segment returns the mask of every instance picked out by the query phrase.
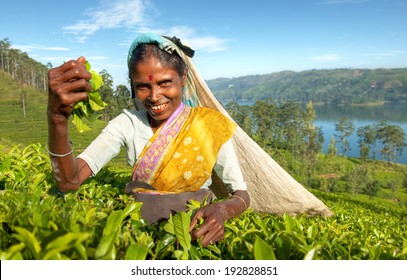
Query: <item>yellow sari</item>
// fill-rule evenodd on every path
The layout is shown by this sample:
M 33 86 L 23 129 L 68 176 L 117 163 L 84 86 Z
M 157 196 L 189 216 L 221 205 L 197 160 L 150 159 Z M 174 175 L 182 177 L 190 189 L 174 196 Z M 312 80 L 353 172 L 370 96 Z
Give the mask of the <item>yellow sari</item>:
M 192 108 L 188 106 L 184 106 L 182 110 L 170 123 L 156 132 L 146 145 L 135 165 L 133 173 L 133 180 L 137 180 L 145 182 L 151 185 L 160 193 L 177 193 L 191 191 L 197 191 L 209 178 L 216 161 L 217 155 L 221 146 L 232 136 L 236 127 L 236 124 L 220 113 L 209 108 L 199 107 Z M 144 189 L 138 189 L 134 191 L 148 192 L 152 192 Z

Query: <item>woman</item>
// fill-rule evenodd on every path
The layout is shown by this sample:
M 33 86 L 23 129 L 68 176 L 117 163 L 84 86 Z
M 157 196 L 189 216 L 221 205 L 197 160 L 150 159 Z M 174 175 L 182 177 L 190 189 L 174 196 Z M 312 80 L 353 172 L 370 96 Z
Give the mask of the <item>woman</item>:
M 127 189 L 139 200 L 144 202 L 142 214 L 154 223 L 158 218 L 149 216 L 157 209 L 162 212 L 161 206 L 168 204 L 183 204 L 190 198 L 202 197 L 211 183 L 211 173 L 213 168 L 232 194 L 228 199 L 204 206 L 196 212 L 191 222 L 191 234 L 195 239 L 202 238 L 203 246 L 224 239 L 224 222 L 241 214 L 248 206 L 250 202 L 246 188 L 231 141 L 236 125 L 223 115 L 211 109 L 185 105 L 194 103 L 191 92 L 185 93 L 191 86 L 187 65 L 180 57 L 181 49 L 191 52 L 177 40 L 152 34 L 143 34 L 136 39 L 130 47 L 128 60 L 129 74 L 133 95 L 144 108 L 139 111 L 125 111 L 108 124 L 103 131 L 81 155 L 74 159 L 72 145 L 68 136 L 68 119 L 76 102 L 86 99 L 91 88 L 88 82 L 91 77 L 84 64 L 85 58 L 67 62 L 49 71 L 49 90 L 48 113 L 49 131 L 48 148 L 58 188 L 62 191 L 76 190 L 86 179 L 95 174 L 111 159 L 118 154 L 122 146 L 126 146 L 128 161 L 134 167 L 133 182 Z M 205 221 L 195 230 L 195 226 L 202 217 Z M 169 217 L 167 213 L 159 213 Z

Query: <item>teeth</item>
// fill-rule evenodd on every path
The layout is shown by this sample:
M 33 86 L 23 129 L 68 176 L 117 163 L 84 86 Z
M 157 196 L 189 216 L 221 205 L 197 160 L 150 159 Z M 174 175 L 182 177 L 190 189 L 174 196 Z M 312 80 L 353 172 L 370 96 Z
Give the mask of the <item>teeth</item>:
M 164 108 L 166 104 L 160 104 L 162 105 L 152 106 L 150 107 L 154 110 L 160 110 Z

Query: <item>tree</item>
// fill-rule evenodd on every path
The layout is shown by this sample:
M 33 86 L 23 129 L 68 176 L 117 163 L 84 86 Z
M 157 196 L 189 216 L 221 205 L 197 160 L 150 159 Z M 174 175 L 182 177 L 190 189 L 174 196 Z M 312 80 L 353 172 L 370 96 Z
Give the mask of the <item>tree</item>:
M 366 185 L 363 190 L 363 193 L 367 194 L 370 198 L 376 195 L 379 190 L 380 190 L 381 184 L 379 181 L 375 180 L 373 181 L 369 181 Z
M 22 85 L 28 85 L 32 87 L 36 88 L 45 92 L 47 88 L 46 74 L 48 70 L 45 66 L 38 62 L 30 58 L 27 53 L 20 51 L 20 50 L 11 48 L 11 43 L 8 38 L 7 38 L 0 41 L 0 69 L 10 74 L 12 78 Z
M 322 149 L 322 144 L 324 141 L 323 133 L 322 132 L 322 128 L 315 127 L 314 122 L 316 118 L 315 112 L 313 108 L 313 104 L 310 100 L 306 107 L 305 119 L 304 138 L 304 150 L 303 154 L 302 161 L 305 166 L 306 171 L 307 175 L 308 187 L 311 187 L 311 180 L 314 172 L 317 159 L 318 155 Z
M 341 143 L 342 147 L 342 155 L 344 155 L 351 149 L 349 146 L 349 142 L 347 141 L 347 137 L 351 136 L 353 133 L 355 128 L 353 122 L 346 117 L 344 117 L 338 122 L 340 123 L 335 124 L 335 130 L 339 132 L 341 134 L 336 134 L 335 136 L 339 138 L 339 142 Z
M 254 134 L 257 134 L 257 138 L 262 139 L 262 144 L 263 148 L 275 138 L 276 128 L 276 104 L 270 99 L 265 100 L 260 100 L 256 101 L 252 108 L 252 114 L 256 125 Z
M 376 155 L 375 146 L 377 139 L 377 131 L 374 126 L 370 125 L 368 125 L 358 128 L 357 132 L 357 136 L 359 137 L 358 143 L 359 143 L 361 158 L 366 160 L 369 156 L 370 151 L 372 151 L 372 158 L 375 159 Z
M 241 106 L 236 102 L 229 102 L 225 107 L 226 110 L 231 117 L 241 128 L 244 122 L 244 115 Z
M 402 187 L 406 193 L 407 191 L 407 172 L 403 172 L 403 178 Z
M 302 142 L 303 144 L 305 123 L 304 112 L 298 104 L 291 102 L 286 102 L 279 106 L 277 116 L 277 125 L 281 133 L 283 143 L 285 147 L 289 150 L 295 155 L 301 148 Z
M 337 154 L 336 142 L 334 137 L 332 137 L 328 146 L 328 151 L 327 151 L 329 156 L 336 156 Z
M 8 72 L 10 60 L 9 59 L 8 53 L 11 46 L 11 43 L 9 39 L 7 38 L 6 38 L 0 41 L 0 55 L 1 63 L 0 61 L 1 69 L 3 70 L 7 72 Z
M 370 173 L 368 167 L 365 165 L 359 165 L 361 166 L 357 166 L 350 171 L 348 175 L 348 181 L 351 192 L 355 193 L 357 196 L 361 190 L 365 189 L 365 188 L 367 184 L 370 180 Z
M 360 143 L 359 148 L 360 146 L 360 157 L 362 161 L 366 161 L 369 157 L 370 147 L 368 146 L 364 143 Z
M 243 122 L 241 127 L 249 136 L 252 135 L 253 131 L 253 125 L 254 127 L 252 116 L 251 118 L 251 113 L 250 106 L 241 106 L 242 110 L 244 118 L 243 117 Z
M 391 125 L 386 122 L 382 122 L 377 125 L 377 137 L 381 142 L 383 146 L 382 151 L 382 155 L 383 161 L 386 157 L 389 162 L 396 162 L 399 154 L 400 156 L 404 149 L 407 145 L 405 141 L 405 134 L 403 130 L 400 126 L 396 125 Z
M 128 109 L 133 108 L 134 105 L 131 98 L 131 93 L 129 89 L 129 88 L 123 85 L 118 85 L 115 90 L 113 94 L 113 98 L 115 99 L 117 110 L 115 115 L 117 115 L 124 109 Z
M 103 84 L 98 90 L 103 101 L 107 103 L 109 105 L 103 110 L 102 111 L 102 118 L 104 121 L 108 121 L 112 119 L 112 118 L 116 116 L 115 106 L 113 105 L 112 104 L 114 100 L 113 93 L 113 79 L 111 75 L 104 69 L 98 73 L 102 76 L 103 80 Z

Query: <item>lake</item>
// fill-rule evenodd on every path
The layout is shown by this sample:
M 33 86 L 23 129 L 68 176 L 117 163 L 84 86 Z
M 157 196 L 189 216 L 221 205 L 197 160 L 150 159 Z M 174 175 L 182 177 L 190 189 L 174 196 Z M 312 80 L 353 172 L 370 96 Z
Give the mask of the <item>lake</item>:
M 318 106 L 314 106 L 317 118 L 315 122 L 315 125 L 322 128 L 325 140 L 324 147 L 324 151 L 326 154 L 331 137 L 338 133 L 335 129 L 335 124 L 339 122 L 342 117 L 347 116 L 353 123 L 355 127 L 355 131 L 348 139 L 351 150 L 345 155 L 351 157 L 360 157 L 359 148 L 357 141 L 358 139 L 356 132 L 359 127 L 376 124 L 383 120 L 385 120 L 392 124 L 400 126 L 407 136 L 407 112 L 405 104 L 403 105 L 391 105 L 387 104 L 382 106 L 368 106 L 364 107 L 350 106 L 334 106 L 330 105 Z M 402 154 L 398 159 L 398 163 L 407 164 L 407 146 Z M 341 151 L 340 146 L 337 144 L 338 152 L 339 154 Z M 376 158 L 380 159 L 381 155 L 377 153 Z
M 406 105 L 388 104 L 381 106 L 340 106 L 328 105 L 314 106 L 316 117 L 315 125 L 322 128 L 325 141 L 323 151 L 326 154 L 331 137 L 338 133 L 335 129 L 335 124 L 339 122 L 343 116 L 347 116 L 353 123 L 355 127 L 354 133 L 347 139 L 349 143 L 351 150 L 346 153 L 346 156 L 351 157 L 360 157 L 359 146 L 357 142 L 358 138 L 356 132 L 359 127 L 376 124 L 383 120 L 389 121 L 388 123 L 400 126 L 407 136 L 407 114 Z M 398 163 L 407 164 L 407 146 L 400 157 L 398 157 Z M 249 101 L 247 102 L 237 102 L 241 105 L 253 105 L 254 101 Z M 338 154 L 342 151 L 339 143 L 337 144 Z M 376 159 L 381 159 L 381 155 L 376 153 Z

